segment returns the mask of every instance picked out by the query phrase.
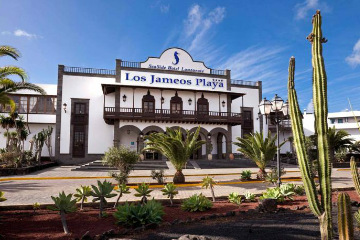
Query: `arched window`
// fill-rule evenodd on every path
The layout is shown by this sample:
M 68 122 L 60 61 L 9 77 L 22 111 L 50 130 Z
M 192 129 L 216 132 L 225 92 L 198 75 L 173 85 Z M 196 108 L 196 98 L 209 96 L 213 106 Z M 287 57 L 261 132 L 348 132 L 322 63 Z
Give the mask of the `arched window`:
M 177 92 L 176 92 L 174 97 L 171 98 L 170 103 L 171 108 L 170 109 L 170 113 L 173 114 L 181 114 L 182 112 L 183 106 L 183 102 L 181 97 L 179 97 Z
M 208 115 L 209 113 L 209 103 L 207 99 L 203 97 L 205 96 L 202 94 L 201 98 L 198 99 L 197 104 L 197 113 L 200 115 Z
M 150 95 L 150 91 L 148 89 L 147 95 L 144 95 L 142 101 L 142 105 L 143 113 L 153 114 L 155 111 L 155 100 L 154 96 Z

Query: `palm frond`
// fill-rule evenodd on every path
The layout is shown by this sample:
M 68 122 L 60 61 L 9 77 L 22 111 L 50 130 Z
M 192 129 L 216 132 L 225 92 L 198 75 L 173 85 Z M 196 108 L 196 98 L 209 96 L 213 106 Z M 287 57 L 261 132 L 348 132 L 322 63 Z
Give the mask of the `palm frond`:
M 16 60 L 21 56 L 19 51 L 17 49 L 7 45 L 2 45 L 4 46 L 0 46 L 0 57 L 5 56 L 9 56 Z
M 0 79 L 2 79 L 8 77 L 10 75 L 15 75 L 19 76 L 22 80 L 24 82 L 26 81 L 28 77 L 27 74 L 24 69 L 20 68 L 21 67 L 11 66 L 3 66 L 5 67 L 0 67 Z
M 32 83 L 24 82 L 15 82 L 12 86 L 4 90 L 4 92 L 9 93 L 15 92 L 19 90 L 30 90 L 41 94 L 44 95 L 46 94 L 46 91 L 44 89 L 37 85 Z M 1 93 L 1 88 L 0 91 Z

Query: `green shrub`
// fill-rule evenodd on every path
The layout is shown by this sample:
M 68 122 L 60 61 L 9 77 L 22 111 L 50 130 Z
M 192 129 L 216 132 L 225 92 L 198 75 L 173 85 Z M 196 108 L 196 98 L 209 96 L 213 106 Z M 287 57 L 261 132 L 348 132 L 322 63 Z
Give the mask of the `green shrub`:
M 203 195 L 201 194 L 194 194 L 189 198 L 185 200 L 181 206 L 182 210 L 192 212 L 200 211 L 204 211 L 212 208 L 213 205 L 211 201 Z
M 251 193 L 248 191 L 249 192 L 245 193 L 245 199 L 249 201 L 255 201 L 255 196 L 256 198 L 255 194 Z
M 265 181 L 274 185 L 276 185 L 276 184 L 278 180 L 278 173 L 277 168 L 272 168 L 270 172 L 265 176 Z M 282 176 L 287 173 L 286 172 L 283 167 L 282 169 L 281 167 L 281 176 Z
M 268 188 L 263 194 L 260 198 L 261 199 L 275 199 L 279 202 L 283 202 L 284 201 L 284 197 L 281 193 L 279 188 L 275 187 L 277 188 Z
M 149 186 L 151 185 L 143 183 L 142 184 L 138 184 L 138 188 L 137 188 L 134 190 L 138 193 L 135 193 L 136 198 L 137 197 L 142 197 L 140 202 L 141 204 L 145 204 L 147 201 L 147 197 L 149 197 L 151 192 L 153 191 L 151 190 L 149 190 Z
M 176 187 L 173 183 L 169 183 L 164 186 L 164 189 L 160 190 L 163 192 L 163 195 L 167 195 L 168 199 L 169 198 L 171 206 L 173 205 L 173 201 L 172 201 L 174 197 L 174 196 L 178 194 L 178 190 L 177 192 Z
M 99 216 L 100 218 L 104 215 L 102 213 L 104 204 L 107 204 L 106 198 L 111 198 L 117 195 L 118 194 L 113 194 L 112 192 L 114 188 L 111 183 L 105 180 L 104 182 L 97 181 L 98 185 L 98 186 L 93 185 L 91 186 L 93 191 L 91 193 L 92 196 L 94 197 L 93 202 L 100 201 L 99 212 Z
M 291 200 L 293 200 L 293 198 L 292 198 L 295 194 L 294 190 L 296 186 L 293 184 L 283 184 L 279 187 L 271 188 L 268 188 L 264 194 L 259 198 L 261 199 L 265 199 L 270 198 L 275 199 L 279 202 L 282 202 L 287 198 Z
M 87 202 L 87 197 L 91 196 L 91 187 L 89 186 L 82 186 L 81 184 L 81 188 L 78 188 L 76 189 L 77 193 L 73 196 L 76 197 L 76 201 L 78 202 L 81 201 L 80 208 L 80 210 L 83 210 L 83 203 L 86 202 Z
M 35 210 L 39 210 L 41 205 L 39 204 L 41 203 L 36 202 L 32 205 L 34 213 L 37 211 Z
M 229 194 L 228 198 L 229 202 L 234 203 L 237 205 L 240 205 L 242 201 L 242 199 L 241 195 L 238 194 L 240 193 L 234 192 L 233 192 Z
M 301 196 L 305 195 L 305 189 L 303 185 L 297 185 L 294 189 L 295 194 Z
M 67 234 L 69 233 L 66 221 L 66 216 L 64 216 L 68 213 L 77 211 L 76 210 L 76 199 L 70 199 L 72 198 L 72 194 L 66 195 L 63 190 L 63 192 L 61 193 L 59 193 L 59 197 L 57 197 L 51 196 L 51 197 L 54 202 L 55 206 L 49 206 L 48 209 L 55 211 L 59 211 L 60 213 L 62 223 L 65 234 Z
M 251 179 L 251 174 L 252 174 L 250 170 L 245 170 L 241 172 L 241 176 L 240 177 L 242 181 L 252 180 Z
M 114 214 L 114 216 L 117 220 L 117 224 L 121 224 L 130 227 L 138 227 L 152 223 L 159 224 L 162 220 L 162 216 L 164 215 L 163 206 L 158 202 L 153 199 L 145 204 L 133 204 L 135 203 L 130 204 L 127 202 L 123 205 L 117 206 L 117 210 Z
M 152 179 L 157 180 L 157 181 L 159 184 L 163 184 L 165 181 L 165 177 L 164 170 L 162 169 L 158 171 L 157 170 L 153 170 L 151 171 L 151 175 Z

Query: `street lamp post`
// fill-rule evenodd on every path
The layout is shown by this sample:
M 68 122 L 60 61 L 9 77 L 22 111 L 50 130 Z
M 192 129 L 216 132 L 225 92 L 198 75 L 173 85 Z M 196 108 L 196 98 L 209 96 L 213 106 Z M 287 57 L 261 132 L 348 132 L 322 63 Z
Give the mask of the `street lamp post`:
M 279 125 L 283 120 L 288 118 L 289 114 L 289 109 L 288 100 L 284 103 L 283 99 L 276 94 L 275 94 L 274 98 L 270 101 L 265 98 L 260 102 L 259 106 L 261 115 L 265 115 L 267 121 L 268 116 L 276 124 L 277 142 L 277 171 L 278 177 L 277 184 L 279 188 L 281 184 L 281 172 L 280 151 L 279 130 Z

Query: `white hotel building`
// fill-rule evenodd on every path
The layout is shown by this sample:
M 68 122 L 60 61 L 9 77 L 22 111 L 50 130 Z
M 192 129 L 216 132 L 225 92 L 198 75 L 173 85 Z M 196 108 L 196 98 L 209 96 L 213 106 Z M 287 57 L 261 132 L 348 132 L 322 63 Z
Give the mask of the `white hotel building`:
M 262 97 L 262 82 L 253 82 L 238 80 L 231 80 L 231 70 L 215 70 L 207 67 L 203 62 L 195 61 L 185 50 L 178 48 L 171 48 L 164 51 L 160 57 L 149 57 L 145 62 L 128 62 L 117 59 L 115 70 L 81 68 L 58 65 L 58 85 L 42 85 L 50 96 L 42 96 L 21 92 L 12 95 L 18 106 L 19 112 L 28 118 L 30 128 L 33 133 L 50 125 L 54 125 L 54 157 L 61 164 L 75 164 L 84 163 L 99 159 L 110 146 L 117 145 L 124 145 L 140 152 L 144 145 L 143 136 L 155 132 L 166 132 L 166 127 L 186 129 L 193 131 L 201 125 L 200 138 L 208 142 L 193 155 L 191 159 L 205 159 L 207 155 L 207 145 L 212 144 L 212 154 L 214 159 L 228 158 L 230 153 L 236 153 L 236 147 L 232 143 L 236 138 L 250 132 L 261 131 L 263 122 L 258 117 L 258 105 Z M 145 159 L 162 159 L 159 153 L 145 153 Z M 53 90 L 57 89 L 56 95 Z M 34 104 L 35 98 L 38 102 Z M 44 149 L 43 154 L 47 154 Z

